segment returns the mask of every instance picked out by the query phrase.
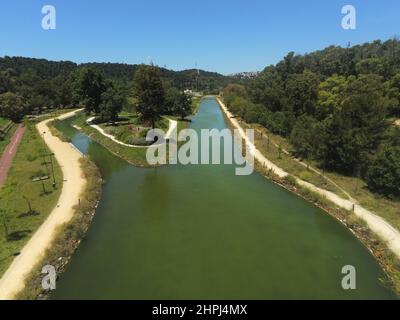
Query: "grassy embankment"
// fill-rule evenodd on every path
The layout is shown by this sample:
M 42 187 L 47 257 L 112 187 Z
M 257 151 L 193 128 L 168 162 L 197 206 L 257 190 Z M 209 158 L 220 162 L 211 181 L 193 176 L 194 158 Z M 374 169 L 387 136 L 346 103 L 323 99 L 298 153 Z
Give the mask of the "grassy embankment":
M 0 190 L 0 276 L 4 273 L 14 258 L 34 233 L 47 217 L 55 206 L 59 197 L 63 183 L 62 172 L 54 156 L 52 159 L 57 187 L 53 189 L 52 184 L 53 180 L 50 159 L 49 155 L 50 153 L 32 122 L 26 122 L 27 127 L 25 134 L 22 139 L 14 159 L 5 184 Z M 42 181 L 33 182 L 32 178 L 47 175 L 50 178 Z M 33 211 L 29 213 L 29 203 Z
M 80 198 L 83 199 L 80 204 L 75 206 L 75 212 L 71 221 L 67 224 L 60 226 L 55 237 L 53 244 L 45 253 L 43 258 L 39 261 L 26 281 L 24 290 L 18 294 L 17 299 L 43 299 L 47 298 L 49 293 L 43 290 L 41 284 L 42 279 L 41 268 L 45 265 L 53 265 L 56 269 L 57 275 L 62 274 L 71 257 L 77 248 L 80 242 L 83 240 L 93 218 L 101 193 L 101 185 L 102 179 L 99 171 L 95 164 L 87 158 L 81 158 L 81 166 L 87 183 L 84 191 Z
M 147 148 L 143 147 L 135 148 L 124 146 L 117 143 L 106 137 L 97 130 L 87 125 L 86 121 L 88 117 L 82 112 L 72 121 L 72 125 L 78 126 L 80 129 L 92 139 L 100 144 L 114 154 L 120 157 L 130 163 L 137 166 L 150 167 L 146 159 L 146 154 Z M 169 115 L 162 118 L 164 119 L 158 123 L 158 126 L 165 131 L 168 130 L 166 119 L 167 118 L 178 121 L 177 130 L 179 131 L 188 127 L 191 121 L 186 120 L 182 120 L 178 117 Z M 194 98 L 192 105 L 192 114 L 196 113 L 200 104 L 201 98 Z M 127 112 L 121 113 L 121 117 L 130 118 L 134 122 L 137 116 Z
M 301 165 L 291 156 L 283 153 L 281 149 L 292 150 L 288 141 L 281 137 L 272 134 L 266 129 L 254 124 L 250 125 L 237 118 L 243 128 L 248 128 L 261 129 L 264 135 L 255 134 L 255 144 L 264 155 L 274 163 L 291 174 L 283 179 L 276 175 L 274 172 L 263 167 L 260 163 L 256 162 L 255 169 L 261 174 L 286 189 L 297 194 L 308 201 L 319 207 L 337 219 L 352 231 L 352 232 L 369 250 L 375 257 L 385 271 L 387 278 L 382 280 L 385 285 L 393 290 L 400 299 L 400 261 L 387 246 L 385 242 L 368 228 L 365 223 L 352 212 L 338 207 L 323 196 L 297 184 L 294 175 L 310 182 L 316 181 L 316 185 L 336 193 L 340 196 L 345 197 L 345 195 L 333 185 L 322 177 Z M 340 179 L 335 179 L 336 174 L 323 172 L 331 179 L 341 187 Z M 361 182 L 352 180 L 354 185 L 361 189 Z M 351 190 L 343 189 L 353 196 Z M 230 121 L 226 121 L 231 129 L 232 127 Z M 310 163 L 314 168 L 316 163 Z M 306 177 L 304 173 L 305 169 L 307 173 Z M 275 147 L 274 143 L 280 147 Z M 360 180 L 354 178 L 347 178 L 351 179 Z
M 400 201 L 392 200 L 386 198 L 375 194 L 368 190 L 366 183 L 361 179 L 356 177 L 346 176 L 334 172 L 326 171 L 318 167 L 317 163 L 313 161 L 308 161 L 308 163 L 334 182 L 345 191 L 362 206 L 374 212 L 386 220 L 395 227 L 400 230 Z M 273 134 L 266 129 L 259 125 L 251 124 L 252 125 L 244 124 L 242 120 L 241 122 L 246 127 L 251 127 L 260 130 L 264 133 L 262 138 L 257 132 L 255 141 L 258 148 L 264 154 L 273 162 L 284 169 L 291 174 L 316 185 L 317 186 L 333 192 L 346 199 L 346 195 L 328 181 L 321 176 L 299 164 L 293 156 L 282 153 L 279 159 L 279 150 L 273 144 L 281 145 L 282 148 L 290 152 L 294 149 L 285 138 Z M 268 143 L 268 139 L 270 139 L 269 148 L 267 147 Z

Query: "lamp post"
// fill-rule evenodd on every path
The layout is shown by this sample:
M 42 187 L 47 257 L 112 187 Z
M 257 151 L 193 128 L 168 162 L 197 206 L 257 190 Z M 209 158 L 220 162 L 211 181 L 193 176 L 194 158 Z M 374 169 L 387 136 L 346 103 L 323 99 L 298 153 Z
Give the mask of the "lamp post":
M 54 171 L 54 165 L 53 167 L 52 157 L 54 154 L 55 153 L 50 153 L 50 159 L 52 174 L 53 178 L 53 182 L 52 184 L 54 189 L 56 187 L 56 183 Z
M 56 182 L 55 178 L 53 162 L 52 161 L 52 157 L 54 154 L 55 153 L 50 153 L 49 155 L 51 167 L 52 174 L 53 180 L 52 185 L 54 189 L 56 186 Z M 46 132 L 44 130 L 43 135 L 43 139 L 44 147 L 45 149 L 45 145 L 44 136 Z M 48 171 L 47 167 L 47 163 L 45 160 L 46 166 L 46 168 Z M 44 148 L 44 156 L 46 152 L 46 151 Z
M 43 158 L 47 173 L 49 174 L 49 170 L 47 164 L 47 162 L 45 156 L 46 158 L 46 146 L 44 138 L 44 136 L 46 132 L 44 131 L 42 132 L 43 148 Z

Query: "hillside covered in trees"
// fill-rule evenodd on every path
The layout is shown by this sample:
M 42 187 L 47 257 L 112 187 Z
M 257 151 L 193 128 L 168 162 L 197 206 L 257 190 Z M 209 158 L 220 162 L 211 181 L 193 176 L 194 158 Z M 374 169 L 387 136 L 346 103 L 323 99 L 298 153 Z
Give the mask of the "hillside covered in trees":
M 78 64 L 68 61 L 57 62 L 40 59 L 7 56 L 0 59 L 0 115 L 16 121 L 26 114 L 52 108 L 75 106 L 79 104 L 80 100 L 77 88 L 80 74 L 83 69 L 89 69 L 99 74 L 123 94 L 129 96 L 134 85 L 133 76 L 140 66 L 115 63 L 92 63 Z M 233 79 L 220 74 L 199 70 L 174 71 L 157 67 L 161 78 L 166 87 L 174 88 L 178 90 L 190 89 L 207 93 L 217 93 L 228 83 Z
M 267 67 L 246 86 L 231 84 L 224 88 L 224 99 L 231 111 L 249 123 L 259 123 L 272 132 L 287 138 L 293 146 L 295 154 L 302 158 L 315 161 L 323 168 L 347 175 L 363 177 L 372 191 L 393 198 L 400 198 L 400 129 L 393 124 L 393 120 L 400 116 L 400 43 L 396 38 L 385 42 L 377 41 L 346 48 L 334 46 L 305 55 L 297 55 L 292 52 L 276 65 Z

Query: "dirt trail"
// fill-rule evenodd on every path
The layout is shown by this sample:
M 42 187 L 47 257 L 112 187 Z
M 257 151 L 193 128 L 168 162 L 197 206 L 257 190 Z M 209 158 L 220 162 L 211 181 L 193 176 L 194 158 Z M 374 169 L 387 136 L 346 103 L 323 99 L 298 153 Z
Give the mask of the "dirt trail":
M 79 198 L 86 184 L 80 164 L 79 160 L 81 156 L 69 143 L 61 141 L 60 139 L 52 135 L 47 125 L 52 119 L 41 121 L 36 126 L 38 131 L 42 133 L 45 132 L 44 139 L 50 150 L 54 153 L 56 158 L 62 169 L 63 177 L 64 181 L 62 191 L 58 203 L 51 213 L 31 238 L 11 264 L 0 280 L 0 299 L 13 299 L 16 293 L 23 289 L 25 277 L 30 273 L 36 264 L 42 257 L 47 248 L 49 248 L 54 238 L 57 228 L 61 225 L 70 221 L 74 213 L 73 206 L 78 204 Z M 73 116 L 78 110 L 57 117 L 61 120 Z

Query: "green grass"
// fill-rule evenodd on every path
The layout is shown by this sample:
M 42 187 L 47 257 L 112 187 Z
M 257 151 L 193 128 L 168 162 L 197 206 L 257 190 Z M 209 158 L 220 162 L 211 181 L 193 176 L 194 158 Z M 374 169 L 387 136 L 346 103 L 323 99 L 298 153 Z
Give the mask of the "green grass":
M 33 124 L 29 123 L 24 136 L 18 149 L 4 186 L 0 190 L 0 275 L 4 273 L 7 268 L 11 263 L 14 257 L 22 248 L 29 239 L 43 222 L 55 206 L 59 197 L 62 187 L 62 171 L 54 157 L 53 162 L 57 187 L 54 191 L 52 187 L 52 179 L 45 180 L 44 183 L 31 181 L 32 177 L 40 175 L 51 175 L 51 167 L 49 163 L 49 157 L 46 157 L 47 169 L 43 159 L 44 143 Z M 27 214 L 28 210 L 28 205 L 24 196 L 28 199 L 35 214 Z M 9 238 L 6 238 L 6 231 L 3 224 L 5 222 L 8 230 Z M 50 153 L 46 146 L 46 154 Z M 46 192 L 43 192 L 43 184 Z
M 197 112 L 199 108 L 201 100 L 202 100 L 202 97 L 194 97 L 192 100 L 192 115 L 195 115 Z
M 324 175 L 333 181 L 344 190 L 361 205 L 382 217 L 395 227 L 400 230 L 400 201 L 391 200 L 375 194 L 368 190 L 366 183 L 361 179 L 356 177 L 346 176 L 334 172 L 324 171 Z M 341 190 L 319 175 L 307 169 L 296 162 L 291 156 L 282 153 L 279 159 L 278 149 L 271 142 L 268 148 L 265 135 L 262 140 L 259 134 L 255 132 L 255 143 L 262 153 L 273 162 L 291 174 L 296 176 L 317 186 L 333 192 L 343 198 L 348 198 Z M 294 149 L 285 138 L 273 134 L 266 129 L 259 125 L 251 125 L 251 127 L 259 129 L 269 136 L 271 140 L 290 152 Z M 312 161 L 308 161 L 311 166 L 322 172 L 324 170 L 318 167 L 318 163 Z M 249 127 L 249 125 L 241 122 L 244 127 Z
M 325 174 L 343 188 L 364 207 L 372 211 L 382 217 L 400 231 L 400 201 L 392 200 L 383 197 L 375 194 L 368 190 L 366 183 L 361 179 L 355 177 L 345 176 L 332 172 L 326 172 Z
M 84 176 L 87 182 L 83 193 L 81 196 L 82 200 L 79 206 L 74 206 L 75 212 L 73 218 L 69 223 L 59 227 L 54 241 L 49 249 L 45 253 L 43 258 L 34 266 L 33 270 L 27 278 L 25 284 L 25 288 L 17 295 L 17 299 L 42 299 L 47 298 L 48 292 L 43 291 L 41 284 L 42 277 L 41 270 L 42 266 L 47 264 L 55 266 L 58 275 L 63 272 L 69 259 L 72 255 L 85 235 L 90 225 L 97 204 L 100 198 L 102 181 L 100 173 L 98 169 L 92 161 L 85 157 L 80 159 Z M 61 261 L 58 257 L 62 257 Z
M 86 122 L 87 117 L 83 112 L 73 120 L 72 124 L 80 127 L 84 133 L 88 135 L 92 139 L 102 145 L 110 151 L 128 162 L 134 165 L 141 166 L 148 166 L 146 158 L 146 148 L 132 148 L 121 145 L 117 143 L 106 137 L 97 130 L 87 125 Z
M 339 188 L 327 180 L 319 174 L 308 169 L 297 161 L 289 154 L 283 153 L 282 148 L 290 152 L 292 148 L 284 138 L 271 134 L 268 130 L 258 125 L 250 125 L 238 119 L 241 125 L 245 128 L 254 128 L 262 131 L 263 133 L 262 137 L 255 129 L 255 145 L 268 159 L 292 175 L 326 190 L 331 191 L 335 193 L 344 199 L 348 198 L 346 194 L 342 192 Z M 281 151 L 276 145 L 281 146 Z M 269 144 L 267 136 L 269 137 Z
M 152 167 L 147 163 L 146 154 L 147 148 L 142 147 L 140 148 L 134 148 L 121 145 L 106 137 L 97 130 L 87 125 L 86 121 L 88 117 L 83 112 L 72 121 L 72 125 L 75 125 L 81 128 L 83 132 L 89 136 L 92 139 L 100 144 L 114 154 L 120 157 L 133 165 L 147 167 Z M 179 134 L 179 131 L 188 127 L 191 121 L 186 120 L 181 120 L 178 116 L 163 116 L 160 120 L 156 122 L 156 127 L 166 131 L 168 130 L 169 124 L 168 119 L 176 120 L 178 121 L 177 128 Z M 110 126 L 100 125 L 100 126 L 123 142 L 127 135 L 127 129 L 122 129 L 122 132 L 113 132 L 109 132 Z M 129 118 L 129 121 L 134 124 L 138 124 L 137 115 L 133 113 L 124 111 L 118 116 Z M 201 98 L 194 99 L 192 104 L 194 113 L 197 111 L 201 101 Z

